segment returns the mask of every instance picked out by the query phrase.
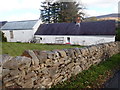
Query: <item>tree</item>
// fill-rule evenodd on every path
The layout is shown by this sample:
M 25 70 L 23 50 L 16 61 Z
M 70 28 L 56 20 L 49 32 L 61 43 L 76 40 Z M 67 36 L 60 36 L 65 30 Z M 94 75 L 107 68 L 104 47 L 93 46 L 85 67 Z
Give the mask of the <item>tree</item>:
M 41 12 L 41 17 L 42 21 L 46 23 L 50 23 L 50 18 L 51 16 L 50 11 L 51 13 L 50 9 L 51 11 L 50 6 L 51 5 L 49 1 L 48 3 L 46 2 L 42 2 L 42 6 L 41 4 L 42 9 L 40 10 Z
M 43 22 L 47 23 L 51 23 L 66 22 L 71 22 L 75 21 L 75 17 L 78 15 L 81 16 L 82 20 L 83 19 L 84 13 L 81 11 L 79 11 L 83 9 L 82 5 L 81 7 L 80 4 L 76 2 L 73 0 L 73 2 L 60 2 L 59 0 L 53 3 L 51 2 L 43 2 L 41 6 L 42 7 L 41 12 L 41 18 Z
M 7 42 L 7 38 L 5 37 L 3 32 L 1 30 L 0 33 L 0 42 Z
M 79 3 L 75 2 L 60 2 L 60 8 L 59 17 L 58 21 L 61 22 L 74 22 L 76 17 L 76 16 L 80 16 L 81 18 L 82 19 L 83 19 L 84 13 L 79 11 L 83 9 L 80 5 Z

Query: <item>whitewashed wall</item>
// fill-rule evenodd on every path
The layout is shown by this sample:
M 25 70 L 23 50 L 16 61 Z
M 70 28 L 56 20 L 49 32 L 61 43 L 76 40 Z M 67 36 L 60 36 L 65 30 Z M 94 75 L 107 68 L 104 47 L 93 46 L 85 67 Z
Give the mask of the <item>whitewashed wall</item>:
M 7 41 L 10 42 L 31 42 L 29 41 L 33 40 L 34 34 L 37 30 L 40 25 L 41 24 L 42 24 L 41 20 L 39 19 L 36 24 L 35 24 L 31 30 L 2 30 L 3 34 L 4 32 L 6 37 L 7 37 Z M 13 37 L 15 38 L 10 38 L 10 31 L 13 31 Z
M 33 30 L 12 30 L 13 32 L 13 38 L 10 38 L 10 30 L 2 30 L 3 34 L 4 32 L 6 37 L 7 37 L 7 41 L 10 42 L 28 42 L 34 37 Z
M 52 36 L 48 35 L 35 35 L 35 37 L 37 41 L 37 43 L 56 43 L 56 42 L 55 38 L 58 37 L 64 37 L 64 41 L 63 44 L 69 43 L 67 39 L 69 37 L 70 39 L 70 44 L 85 45 L 85 46 L 89 45 L 93 45 L 101 43 L 112 42 L 116 41 L 115 40 L 115 36 L 109 35 L 110 36 L 105 35 L 107 36 L 101 36 L 103 35 L 99 36 L 95 35 L 97 36 L 57 36 L 51 35 Z
M 40 20 L 42 19 L 39 19 L 35 25 L 34 24 L 33 31 L 34 29 L 33 33 L 35 33 L 40 25 L 44 23 Z

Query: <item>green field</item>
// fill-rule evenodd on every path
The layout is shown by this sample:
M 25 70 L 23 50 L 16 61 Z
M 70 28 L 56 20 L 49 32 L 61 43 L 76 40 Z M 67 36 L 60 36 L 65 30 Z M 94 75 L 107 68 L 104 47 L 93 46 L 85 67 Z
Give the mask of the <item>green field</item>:
M 2 54 L 8 54 L 12 56 L 18 56 L 22 54 L 25 50 L 48 50 L 61 49 L 74 48 L 78 47 L 79 48 L 82 46 L 78 46 L 64 45 L 53 45 L 41 44 L 27 43 L 17 43 L 3 42 L 2 45 Z
M 54 88 L 99 88 L 103 87 L 102 84 L 106 81 L 106 77 L 107 78 L 114 74 L 116 70 L 120 70 L 120 54 L 116 54 L 118 55 L 115 55 L 108 59 L 104 62 L 100 63 L 99 65 L 95 65 L 91 67 L 87 70 L 86 70 L 79 74 L 75 76 L 73 76 L 68 80 L 64 82 L 53 87 Z

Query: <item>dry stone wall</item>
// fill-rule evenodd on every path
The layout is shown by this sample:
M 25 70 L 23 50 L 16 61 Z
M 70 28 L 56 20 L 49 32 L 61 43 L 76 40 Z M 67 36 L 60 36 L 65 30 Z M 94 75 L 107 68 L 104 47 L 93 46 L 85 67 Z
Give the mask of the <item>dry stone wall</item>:
M 51 88 L 51 86 L 64 81 L 68 79 L 73 75 L 76 75 L 84 70 L 88 69 L 91 65 L 100 63 L 100 62 L 105 60 L 105 59 L 110 57 L 115 54 L 120 53 L 120 42 L 112 42 L 110 43 L 102 44 L 80 48 L 66 49 L 49 51 L 45 51 L 29 50 L 24 52 L 22 56 L 13 57 L 8 55 L 2 55 L 2 63 L 1 61 L 0 66 L 2 69 L 2 83 L 3 87 L 22 88 Z

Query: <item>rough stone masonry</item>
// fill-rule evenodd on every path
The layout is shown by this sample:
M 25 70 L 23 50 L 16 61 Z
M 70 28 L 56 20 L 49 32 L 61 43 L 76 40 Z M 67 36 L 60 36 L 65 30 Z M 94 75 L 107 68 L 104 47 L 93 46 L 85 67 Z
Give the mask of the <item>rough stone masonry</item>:
M 58 83 L 63 82 L 68 79 L 73 75 L 76 75 L 84 70 L 87 70 L 91 65 L 95 64 L 99 64 L 100 62 L 105 60 L 115 54 L 120 53 L 120 42 L 113 42 L 109 43 L 90 46 L 82 48 L 64 49 L 61 50 L 45 51 L 29 50 L 24 52 L 22 56 L 13 57 L 8 55 L 2 55 L 2 60 L 0 63 L 0 71 L 1 69 L 0 76 L 3 89 L 4 87 L 21 88 L 51 88 L 52 85 L 56 85 Z

